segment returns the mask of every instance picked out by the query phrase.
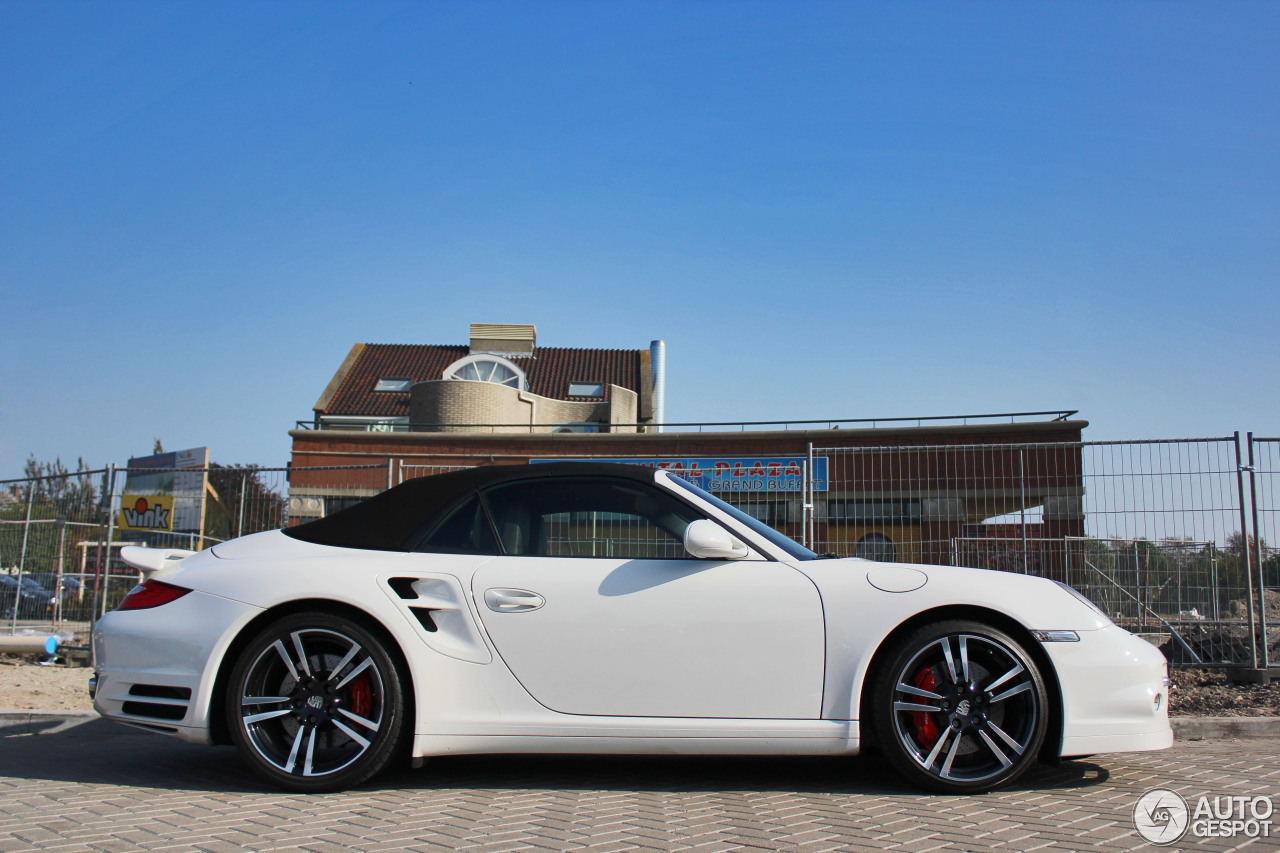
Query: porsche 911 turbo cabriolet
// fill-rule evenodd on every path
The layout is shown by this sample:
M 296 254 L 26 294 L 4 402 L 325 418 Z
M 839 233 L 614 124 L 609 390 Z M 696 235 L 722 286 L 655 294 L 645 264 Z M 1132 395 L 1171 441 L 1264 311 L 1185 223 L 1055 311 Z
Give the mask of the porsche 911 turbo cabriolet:
M 873 743 L 907 779 L 937 792 L 981 792 L 1009 783 L 1037 760 L 1169 747 L 1166 663 L 1156 648 L 1118 627 L 1076 590 L 1051 580 L 1003 572 L 822 557 L 668 471 L 608 462 L 488 466 L 415 479 L 323 519 L 221 543 L 198 553 L 128 546 L 121 553 L 146 579 L 94 627 L 94 707 L 107 719 L 205 744 L 232 743 L 255 773 L 289 791 L 330 791 L 360 784 L 396 760 L 473 753 L 852 755 Z

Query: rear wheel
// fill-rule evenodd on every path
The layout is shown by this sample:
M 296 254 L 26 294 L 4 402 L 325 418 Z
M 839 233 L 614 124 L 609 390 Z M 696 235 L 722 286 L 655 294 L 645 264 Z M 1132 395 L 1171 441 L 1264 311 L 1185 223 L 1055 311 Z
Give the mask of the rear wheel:
M 941 792 L 968 793 L 990 790 L 1013 781 L 1035 761 L 1047 729 L 1047 695 L 1041 674 L 1025 648 L 1006 633 L 981 623 L 956 620 L 929 625 L 904 638 L 876 677 L 873 698 L 873 726 L 881 751 L 904 776 L 922 786 Z
M 254 637 L 242 651 L 232 671 L 225 703 L 232 739 L 240 754 L 258 775 L 285 789 L 304 792 L 336 791 L 363 782 L 384 768 L 403 746 L 406 709 L 405 680 L 381 639 L 356 622 L 331 612 L 308 612 L 285 616 Z

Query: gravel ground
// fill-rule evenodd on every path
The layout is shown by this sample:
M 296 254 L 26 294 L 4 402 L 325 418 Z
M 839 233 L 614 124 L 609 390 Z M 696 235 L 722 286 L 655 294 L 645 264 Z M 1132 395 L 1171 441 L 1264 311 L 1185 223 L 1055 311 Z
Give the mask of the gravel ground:
M 1173 686 L 1170 697 L 1170 711 L 1177 716 L 1280 716 L 1280 681 L 1267 686 L 1228 683 L 1222 671 L 1197 669 L 1175 669 L 1172 674 Z M 86 688 L 92 670 L 82 667 L 42 666 L 29 659 L 0 655 L 0 709 L 37 710 L 93 710 Z
M 1170 714 L 1178 716 L 1280 716 L 1280 682 L 1273 681 L 1270 685 L 1234 684 L 1227 680 L 1226 673 L 1220 670 L 1198 669 L 1175 669 L 1171 671 Z

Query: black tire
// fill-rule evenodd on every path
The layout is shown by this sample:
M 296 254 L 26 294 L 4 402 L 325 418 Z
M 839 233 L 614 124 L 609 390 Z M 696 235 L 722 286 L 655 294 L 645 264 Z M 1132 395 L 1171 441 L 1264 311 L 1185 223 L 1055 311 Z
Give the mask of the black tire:
M 405 698 L 408 681 L 383 641 L 364 626 L 346 617 L 327 612 L 304 612 L 283 617 L 256 635 L 241 651 L 232 670 L 225 699 L 226 716 L 232 740 L 243 760 L 262 778 L 284 789 L 297 792 L 336 791 L 360 784 L 384 769 L 403 749 L 412 727 L 406 720 L 409 705 Z
M 1023 645 L 1001 630 L 974 621 L 952 620 L 921 627 L 901 640 L 877 670 L 872 687 L 872 725 L 875 741 L 889 762 L 909 781 L 934 791 L 953 794 L 984 792 L 1010 783 L 1035 762 L 1047 730 L 1048 700 L 1042 674 Z

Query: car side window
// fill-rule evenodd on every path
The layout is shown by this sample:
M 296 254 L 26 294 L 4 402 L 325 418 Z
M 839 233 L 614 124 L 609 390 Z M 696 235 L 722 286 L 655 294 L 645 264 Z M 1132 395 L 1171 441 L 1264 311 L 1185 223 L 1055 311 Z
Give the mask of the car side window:
M 689 559 L 682 538 L 688 524 L 701 517 L 696 511 L 659 489 L 632 480 L 587 477 L 550 480 L 528 480 L 495 487 L 482 494 L 506 555 L 638 559 Z
M 496 555 L 501 552 L 491 526 L 478 497 L 473 496 L 455 509 L 425 537 L 415 550 L 424 552 L 462 554 Z

